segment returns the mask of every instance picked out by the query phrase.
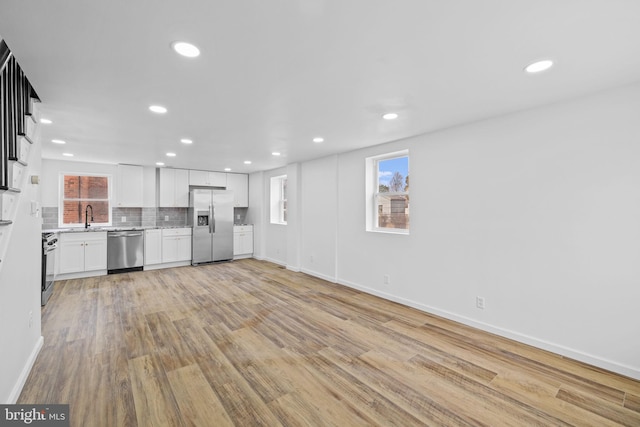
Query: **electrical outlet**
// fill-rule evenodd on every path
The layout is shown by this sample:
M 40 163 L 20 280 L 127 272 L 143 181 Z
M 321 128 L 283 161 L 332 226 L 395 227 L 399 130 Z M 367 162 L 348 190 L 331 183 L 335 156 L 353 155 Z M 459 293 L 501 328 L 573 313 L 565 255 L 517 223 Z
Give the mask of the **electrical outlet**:
M 29 328 L 31 328 L 33 324 L 33 313 L 31 310 L 29 313 Z
M 390 276 L 388 275 L 383 275 L 383 284 L 388 285 L 390 284 Z
M 312 255 L 309 256 L 309 260 L 312 264 L 314 261 L 314 256 Z
M 485 298 L 480 296 L 477 296 L 476 299 L 476 307 L 479 309 L 485 309 Z
M 121 218 L 121 222 L 126 222 L 126 216 L 122 216 Z
M 164 221 L 169 221 L 169 217 L 170 216 L 166 215 L 165 214 Z

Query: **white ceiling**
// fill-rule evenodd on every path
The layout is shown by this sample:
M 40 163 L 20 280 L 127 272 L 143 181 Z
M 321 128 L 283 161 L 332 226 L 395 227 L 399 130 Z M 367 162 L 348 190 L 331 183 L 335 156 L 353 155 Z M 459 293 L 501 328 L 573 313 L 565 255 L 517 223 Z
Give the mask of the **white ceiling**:
M 292 163 L 403 138 L 634 82 L 640 79 L 640 1 L 634 0 L 247 0 L 190 0 L 182 1 L 122 0 L 97 1 L 8 0 L 0 2 L 0 36 L 4 37 L 41 98 L 41 114 L 54 122 L 43 126 L 43 158 L 63 159 L 62 152 L 74 153 L 73 160 L 150 165 L 162 160 L 169 166 L 245 172 L 270 169 Z M 203 52 L 196 60 L 179 57 L 169 46 L 178 39 L 196 44 Z M 538 75 L 527 75 L 522 69 L 535 59 L 552 58 L 557 66 Z M 149 104 L 162 104 L 170 111 L 161 117 L 148 111 Z M 395 121 L 381 120 L 384 112 L 396 112 L 401 116 Z M 63 147 L 49 142 L 53 137 L 68 141 Z M 193 146 L 180 144 L 181 137 L 193 139 Z M 311 141 L 316 135 L 326 138 L 320 145 Z M 178 154 L 173 160 L 164 156 L 169 150 Z

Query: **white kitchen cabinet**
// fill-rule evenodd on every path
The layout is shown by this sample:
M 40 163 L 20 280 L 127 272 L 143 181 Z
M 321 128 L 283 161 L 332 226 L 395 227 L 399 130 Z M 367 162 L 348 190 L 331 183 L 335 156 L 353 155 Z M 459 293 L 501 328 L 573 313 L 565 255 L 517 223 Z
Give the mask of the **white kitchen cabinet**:
M 228 173 L 227 176 L 227 190 L 233 191 L 234 195 L 234 207 L 248 207 L 249 203 L 248 175 L 244 174 Z
M 192 232 L 191 228 L 174 228 L 170 229 L 162 229 L 162 263 L 168 263 L 184 261 L 191 261 L 191 232 Z
M 245 225 L 243 226 L 234 226 L 234 259 L 242 258 L 251 257 L 253 253 L 253 225 Z
M 160 168 L 158 176 L 158 207 L 188 207 L 189 183 L 189 171 L 184 169 Z
M 162 263 L 162 229 L 150 229 L 145 231 L 144 252 L 144 265 L 151 265 L 158 264 Z
M 195 170 L 189 170 L 189 185 L 198 186 L 223 187 L 222 188 L 227 187 L 227 174 L 222 172 L 209 171 Z
M 107 232 L 76 232 L 74 233 L 61 233 L 60 237 L 59 254 L 59 262 L 58 266 L 60 274 L 77 273 L 101 270 L 107 270 Z
M 143 166 L 127 165 L 120 164 L 117 168 L 117 207 L 143 207 Z

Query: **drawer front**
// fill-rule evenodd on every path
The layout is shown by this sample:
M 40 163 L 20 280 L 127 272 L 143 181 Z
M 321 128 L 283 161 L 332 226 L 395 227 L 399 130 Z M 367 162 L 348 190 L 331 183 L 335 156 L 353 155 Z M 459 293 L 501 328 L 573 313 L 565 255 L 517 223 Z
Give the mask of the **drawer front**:
M 163 229 L 162 231 L 162 235 L 163 237 L 184 236 L 190 236 L 192 231 L 191 228 L 176 228 L 174 229 Z
M 252 232 L 253 230 L 253 226 L 251 225 L 246 225 L 244 226 L 234 226 L 234 232 L 240 233 L 245 232 Z
M 107 231 L 76 231 L 74 232 L 64 232 L 60 233 L 60 240 L 66 242 L 81 242 L 102 241 L 106 242 L 107 236 Z

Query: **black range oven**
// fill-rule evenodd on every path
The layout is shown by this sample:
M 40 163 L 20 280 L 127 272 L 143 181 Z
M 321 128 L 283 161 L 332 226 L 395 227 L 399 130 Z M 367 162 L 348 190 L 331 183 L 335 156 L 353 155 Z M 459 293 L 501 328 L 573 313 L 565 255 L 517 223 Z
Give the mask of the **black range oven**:
M 41 296 L 41 305 L 44 306 L 53 292 L 53 286 L 55 279 L 55 256 L 58 241 L 57 234 L 53 233 L 42 233 L 42 240 L 43 247 L 42 256 L 42 273 Z

